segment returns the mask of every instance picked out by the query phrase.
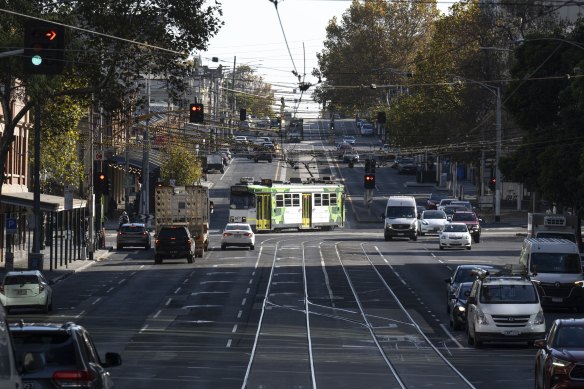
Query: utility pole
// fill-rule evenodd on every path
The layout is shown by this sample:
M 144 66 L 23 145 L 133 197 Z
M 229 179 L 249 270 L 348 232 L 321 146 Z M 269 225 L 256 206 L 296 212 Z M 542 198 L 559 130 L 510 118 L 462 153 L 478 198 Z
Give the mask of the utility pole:
M 495 192 L 495 221 L 498 222 L 500 221 L 500 209 L 502 185 L 501 178 L 500 166 L 502 134 L 501 133 L 501 104 L 500 87 L 496 87 L 496 151 L 496 155 Z

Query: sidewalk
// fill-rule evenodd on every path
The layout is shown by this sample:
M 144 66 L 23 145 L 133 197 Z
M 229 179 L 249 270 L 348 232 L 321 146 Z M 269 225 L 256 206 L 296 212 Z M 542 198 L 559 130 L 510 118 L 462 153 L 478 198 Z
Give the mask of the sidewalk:
M 63 260 L 63 264 L 59 263 L 57 268 L 50 269 L 50 263 L 49 248 L 47 247 L 40 252 L 44 254 L 43 259 L 43 268 L 42 273 L 48 279 L 57 282 L 77 272 L 85 269 L 100 261 L 106 260 L 110 252 L 110 248 L 114 246 L 117 228 L 117 222 L 106 222 L 106 248 L 97 250 L 93 253 L 93 260 L 74 260 L 70 259 L 67 261 Z M 28 257 L 27 253 L 19 252 L 14 254 L 14 260 L 13 271 L 21 271 L 28 270 Z M 6 273 L 5 263 L 0 263 L 0 282 L 3 280 Z

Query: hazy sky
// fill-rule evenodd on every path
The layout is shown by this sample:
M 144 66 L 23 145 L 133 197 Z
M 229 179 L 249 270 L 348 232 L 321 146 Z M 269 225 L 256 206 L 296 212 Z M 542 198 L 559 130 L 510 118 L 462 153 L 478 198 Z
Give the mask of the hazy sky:
M 269 0 L 218 0 L 222 4 L 224 25 L 216 37 L 211 39 L 208 51 L 200 53 L 204 66 L 217 67 L 216 63 L 211 62 L 211 57 L 218 57 L 223 66 L 233 66 L 234 55 L 236 59 L 236 66 L 247 64 L 257 69 L 257 74 L 263 76 L 265 81 L 272 84 L 275 92 L 291 92 L 291 89 L 297 86 L 297 78 L 291 73 L 295 68 L 300 75 L 307 73 L 306 82 L 317 83 L 310 73 L 317 64 L 316 53 L 322 50 L 326 26 L 333 17 L 339 18 L 351 4 L 351 0 L 278 0 L 278 9 L 282 25 L 280 25 L 274 3 Z M 453 1 L 439 1 L 439 7 L 444 13 Z M 292 56 L 290 57 L 284 38 L 284 33 L 288 42 Z

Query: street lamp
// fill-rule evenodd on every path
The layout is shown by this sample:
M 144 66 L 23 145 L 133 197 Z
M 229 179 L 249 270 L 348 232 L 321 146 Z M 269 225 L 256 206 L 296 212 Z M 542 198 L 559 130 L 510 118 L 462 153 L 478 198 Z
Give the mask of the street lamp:
M 499 167 L 499 163 L 501 155 L 501 102 L 500 87 L 496 86 L 496 87 L 491 86 L 483 82 L 464 78 L 459 76 L 456 77 L 466 82 L 473 83 L 483 87 L 494 95 L 496 99 L 496 154 L 495 158 L 496 162 L 495 183 L 495 221 L 500 222 L 500 214 L 501 196 L 502 188 L 501 175 Z M 485 177 L 481 177 L 481 183 L 484 178 Z

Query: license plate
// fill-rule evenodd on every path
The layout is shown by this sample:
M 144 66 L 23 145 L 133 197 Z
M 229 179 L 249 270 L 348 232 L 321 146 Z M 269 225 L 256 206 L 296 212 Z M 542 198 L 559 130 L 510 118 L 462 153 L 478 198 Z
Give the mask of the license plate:
M 561 298 L 556 297 L 552 297 L 552 302 L 555 303 L 562 303 L 563 301 L 563 299 Z
M 35 387 L 36 387 L 34 382 L 23 382 L 23 389 L 35 389 Z
M 518 330 L 507 330 L 503 331 L 503 334 L 507 336 L 516 336 L 520 335 L 521 332 Z
M 172 250 L 168 252 L 171 254 L 177 254 L 177 251 L 176 250 Z
M 27 290 L 22 289 L 20 290 L 15 291 L 18 292 L 15 294 L 20 295 L 25 295 L 27 294 Z
M 400 232 L 396 234 L 399 236 L 402 236 L 406 234 L 402 232 Z

